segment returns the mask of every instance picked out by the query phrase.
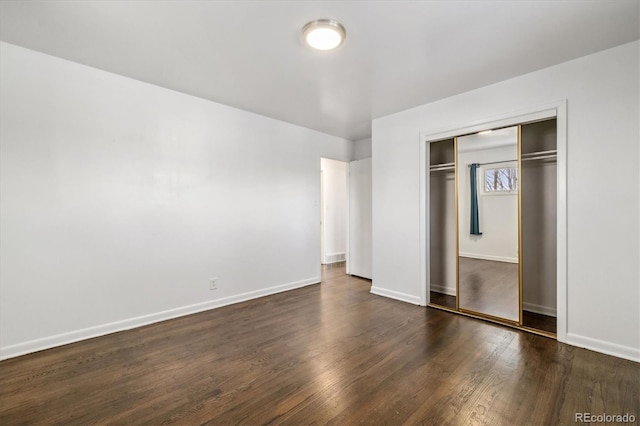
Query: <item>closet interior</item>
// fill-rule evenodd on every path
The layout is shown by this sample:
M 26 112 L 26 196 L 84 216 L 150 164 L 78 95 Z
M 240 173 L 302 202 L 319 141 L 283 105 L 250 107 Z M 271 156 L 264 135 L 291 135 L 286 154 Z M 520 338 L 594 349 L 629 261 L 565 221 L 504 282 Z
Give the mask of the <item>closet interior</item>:
M 556 227 L 557 197 L 557 126 L 555 118 L 496 129 L 490 129 L 445 140 L 429 141 L 428 151 L 429 173 L 428 193 L 429 251 L 427 262 L 429 287 L 429 306 L 496 322 L 549 336 L 556 336 L 557 255 Z
M 453 309 L 457 309 L 456 297 L 457 293 L 456 287 L 457 283 L 455 258 L 457 254 L 456 236 L 455 193 L 455 171 L 454 138 L 430 143 L 430 180 L 429 192 L 430 196 L 430 255 L 428 269 L 430 273 L 430 299 L 433 304 Z
M 523 326 L 556 333 L 556 313 L 557 245 L 557 148 L 556 119 L 522 125 L 522 154 L 521 185 L 522 203 L 521 210 L 522 244 L 522 268 Z

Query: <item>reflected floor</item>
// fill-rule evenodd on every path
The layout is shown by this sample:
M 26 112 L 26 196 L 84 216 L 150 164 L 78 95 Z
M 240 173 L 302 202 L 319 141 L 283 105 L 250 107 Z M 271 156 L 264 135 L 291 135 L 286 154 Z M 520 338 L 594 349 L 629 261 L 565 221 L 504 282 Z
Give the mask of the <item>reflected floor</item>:
M 519 321 L 518 272 L 518 264 L 514 263 L 502 262 L 459 257 L 459 286 L 460 308 L 490 315 L 515 321 Z
M 460 308 L 465 309 L 512 320 L 518 322 L 518 265 L 513 263 L 491 261 L 460 257 L 459 261 L 460 273 Z M 556 318 L 532 312 L 523 311 L 523 325 L 529 327 L 555 333 L 557 327 Z M 455 307 L 455 297 L 433 292 L 431 296 L 438 304 L 449 307 Z

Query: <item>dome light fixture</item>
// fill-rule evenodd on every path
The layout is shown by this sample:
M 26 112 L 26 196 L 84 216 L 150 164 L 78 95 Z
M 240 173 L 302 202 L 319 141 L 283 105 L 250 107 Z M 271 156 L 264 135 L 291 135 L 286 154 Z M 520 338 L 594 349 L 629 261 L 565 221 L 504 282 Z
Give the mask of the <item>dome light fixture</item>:
M 344 27 L 337 21 L 329 19 L 320 19 L 309 22 L 305 25 L 302 30 L 303 37 L 306 44 L 311 47 L 318 50 L 331 50 L 340 46 L 346 37 L 346 32 Z

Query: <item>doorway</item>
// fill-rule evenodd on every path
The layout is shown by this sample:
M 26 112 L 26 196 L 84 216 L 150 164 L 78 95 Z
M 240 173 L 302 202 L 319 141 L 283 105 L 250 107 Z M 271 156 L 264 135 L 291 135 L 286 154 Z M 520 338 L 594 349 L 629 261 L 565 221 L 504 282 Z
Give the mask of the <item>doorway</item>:
M 348 212 L 347 185 L 348 163 L 341 161 L 325 158 L 321 158 L 320 183 L 320 229 L 321 237 L 320 264 L 325 265 L 335 264 L 346 261 L 347 251 L 347 220 Z

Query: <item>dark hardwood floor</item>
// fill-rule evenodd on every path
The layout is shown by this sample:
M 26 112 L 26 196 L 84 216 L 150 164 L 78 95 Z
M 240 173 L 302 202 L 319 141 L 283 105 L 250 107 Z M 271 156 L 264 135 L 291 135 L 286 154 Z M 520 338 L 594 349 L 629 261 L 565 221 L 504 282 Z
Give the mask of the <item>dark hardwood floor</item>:
M 324 283 L 0 362 L 0 424 L 55 424 L 74 425 L 97 424 L 325 424 L 495 424 L 514 425 L 537 424 L 574 424 L 575 412 L 640 415 L 640 364 L 559 343 L 551 339 L 438 310 L 412 305 L 369 294 L 370 282 L 345 275 L 342 266 L 323 269 Z
M 452 309 L 456 309 L 456 296 L 448 295 L 447 294 L 433 291 L 430 291 L 430 303 L 437 305 L 446 307 Z
M 550 316 L 523 310 L 523 320 L 522 325 L 527 327 L 545 331 L 553 333 L 557 333 L 557 318 Z

